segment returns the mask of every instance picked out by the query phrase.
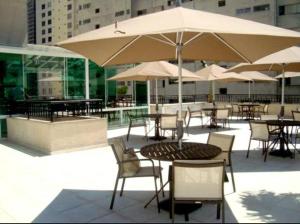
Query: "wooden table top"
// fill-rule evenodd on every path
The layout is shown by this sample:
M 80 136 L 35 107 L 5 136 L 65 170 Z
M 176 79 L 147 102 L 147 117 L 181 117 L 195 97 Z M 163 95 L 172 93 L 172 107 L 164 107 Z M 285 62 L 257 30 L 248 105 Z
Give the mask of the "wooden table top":
M 177 142 L 161 142 L 158 143 L 147 145 L 141 148 L 141 154 L 145 157 L 152 159 L 164 161 L 183 160 L 212 159 L 223 151 L 218 147 L 213 145 L 201 143 L 187 142 L 182 142 L 182 149 L 180 150 Z

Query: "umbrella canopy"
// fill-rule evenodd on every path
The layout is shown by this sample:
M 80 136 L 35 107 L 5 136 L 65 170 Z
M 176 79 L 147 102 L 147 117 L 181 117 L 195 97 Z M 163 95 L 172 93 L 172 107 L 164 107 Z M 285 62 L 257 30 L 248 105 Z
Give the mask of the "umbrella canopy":
M 249 78 L 251 81 L 256 82 L 275 82 L 279 80 L 276 80 L 276 79 L 265 74 L 257 71 L 252 71 L 250 72 L 244 72 L 240 73 L 241 76 Z M 229 72 L 228 74 L 230 74 Z
M 164 61 L 158 61 L 156 62 L 146 62 L 139 65 L 135 67 L 129 69 L 112 77 L 107 80 L 114 80 L 127 81 L 131 80 L 140 81 L 155 80 L 171 78 L 178 79 L 178 66 L 175 65 Z M 193 73 L 185 69 L 182 69 L 182 77 L 192 78 L 196 78 L 199 76 L 197 76 Z
M 101 66 L 110 65 L 136 63 L 150 61 L 165 60 L 177 58 L 176 46 L 180 44 L 183 48 L 181 54 L 183 59 L 196 60 L 206 60 L 246 62 L 253 62 L 264 56 L 277 51 L 294 45 L 299 44 L 300 34 L 297 32 L 255 22 L 222 15 L 178 7 L 172 9 L 137 17 L 130 19 L 92 31 L 73 37 L 65 41 L 59 43 L 58 45 L 83 55 L 89 58 Z
M 102 66 L 108 65 L 125 64 L 150 61 L 177 59 L 179 80 L 178 90 L 179 100 L 179 120 L 181 120 L 182 102 L 182 79 L 181 75 L 182 63 L 182 59 L 197 60 L 217 60 L 228 61 L 251 62 L 271 53 L 300 43 L 300 33 L 272 26 L 250 21 L 222 15 L 177 7 L 177 8 L 137 17 L 130 19 L 73 37 L 58 44 L 60 46 L 83 55 Z M 182 120 L 179 126 L 182 127 Z
M 285 78 L 289 78 L 300 77 L 300 72 L 295 72 L 297 73 L 293 72 L 286 72 L 285 74 Z M 284 76 L 281 74 L 277 76 L 274 78 L 278 78 L 276 79 L 281 78 Z
M 271 71 L 282 72 L 282 91 L 281 101 L 282 109 L 281 114 L 283 117 L 284 111 L 283 109 L 284 105 L 284 98 L 285 76 L 285 72 L 288 71 L 295 72 L 300 71 L 300 47 L 298 47 L 294 46 L 269 55 L 258 60 L 252 64 L 247 64 L 243 63 L 233 67 L 227 71 L 235 72 L 250 71 Z
M 107 80 L 112 80 L 127 81 L 131 80 L 140 81 L 155 80 L 156 98 L 156 112 L 158 112 L 158 97 L 157 80 L 161 79 L 172 78 L 177 79 L 178 77 L 178 66 L 172 64 L 164 61 L 159 61 L 155 62 L 145 62 L 137 66 L 127 70 L 114 76 Z M 182 77 L 193 78 L 197 78 L 197 76 L 191 72 L 185 69 L 182 69 Z

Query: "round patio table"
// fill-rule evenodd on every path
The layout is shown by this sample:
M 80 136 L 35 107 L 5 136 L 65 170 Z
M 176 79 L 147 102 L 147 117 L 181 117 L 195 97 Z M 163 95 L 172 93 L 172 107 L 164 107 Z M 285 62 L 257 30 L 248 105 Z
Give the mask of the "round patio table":
M 209 128 L 216 128 L 221 127 L 217 125 L 216 116 L 217 110 L 220 109 L 227 109 L 229 108 L 220 107 L 214 106 L 216 107 L 203 107 L 202 109 L 203 111 L 210 112 L 210 125 L 206 126 Z
M 162 142 L 148 145 L 142 147 L 140 151 L 141 155 L 147 158 L 162 161 L 187 160 L 204 160 L 213 158 L 222 152 L 221 148 L 210 144 L 199 143 L 189 142 L 182 142 L 182 149 L 179 149 L 178 142 Z M 183 204 L 176 204 L 175 209 L 175 214 L 185 214 L 185 220 L 188 221 L 188 216 L 187 214 L 201 207 L 203 205 L 201 204 L 189 204 L 191 205 Z M 171 202 L 170 198 L 160 202 L 159 207 L 169 212 L 171 207 Z M 163 186 L 159 191 L 159 192 L 171 181 L 172 174 L 172 170 L 170 165 L 169 168 L 169 179 Z M 147 207 L 155 197 L 155 196 L 150 199 L 150 201 L 144 206 Z M 170 217 L 171 219 L 171 212 Z
M 245 111 L 246 113 L 246 120 L 249 120 L 254 119 L 254 112 L 255 112 L 254 108 L 260 106 L 260 104 L 248 103 L 241 103 L 243 104 L 238 104 L 238 106 L 242 108 L 242 115 Z

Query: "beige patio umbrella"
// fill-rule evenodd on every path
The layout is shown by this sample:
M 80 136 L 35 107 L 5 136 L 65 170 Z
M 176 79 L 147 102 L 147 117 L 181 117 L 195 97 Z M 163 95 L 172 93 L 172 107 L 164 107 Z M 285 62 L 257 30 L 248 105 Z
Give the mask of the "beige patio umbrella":
M 300 72 L 285 72 L 285 78 L 291 78 L 300 77 Z M 277 76 L 274 77 L 278 79 L 283 77 L 283 75 L 281 74 Z
M 289 71 L 291 72 L 295 72 L 300 71 L 300 47 L 298 47 L 294 46 L 269 55 L 265 57 L 258 60 L 252 64 L 247 64 L 243 63 L 233 67 L 227 71 L 237 72 L 248 71 L 272 71 L 281 72 L 282 74 L 282 82 L 281 103 L 282 108 L 281 112 L 281 116 L 285 115 L 284 114 L 284 99 L 285 77 L 285 72 Z
M 263 73 L 255 71 L 250 71 L 252 72 L 243 72 L 239 74 L 250 79 L 252 80 L 248 82 L 248 97 L 250 100 L 251 96 L 251 82 L 252 81 L 253 84 L 257 83 L 274 82 L 279 81 Z M 229 72 L 228 74 L 230 74 Z
M 181 79 L 182 59 L 195 60 L 205 60 L 246 62 L 250 63 L 264 56 L 274 52 L 300 43 L 300 33 L 260 23 L 212 13 L 211 13 L 179 7 L 172 9 L 136 17 L 76 36 L 57 44 L 60 46 L 83 55 L 102 66 L 136 63 L 140 62 L 177 59 L 178 63 L 178 67 L 179 83 L 178 87 L 179 103 L 179 118 L 181 121 L 182 101 L 182 83 Z
M 196 78 L 192 77 L 183 77 L 182 80 L 183 82 L 192 81 L 211 81 L 212 83 L 212 91 L 213 101 L 215 101 L 215 81 L 225 82 L 230 83 L 228 82 L 245 81 L 251 81 L 251 79 L 249 78 L 233 72 L 229 73 L 223 73 L 228 70 L 224 68 L 215 64 L 206 67 L 194 73 L 198 76 Z
M 157 81 L 161 79 L 168 79 L 166 78 L 174 79 L 178 79 L 178 66 L 175 65 L 164 61 L 158 61 L 154 62 L 146 62 L 139 65 L 135 67 L 129 69 L 114 76 L 107 80 L 126 81 L 133 80 L 138 81 L 142 81 L 155 80 L 156 98 L 156 112 L 158 109 L 158 96 Z M 191 78 L 196 78 L 197 76 L 193 73 L 183 68 L 182 71 L 182 77 Z

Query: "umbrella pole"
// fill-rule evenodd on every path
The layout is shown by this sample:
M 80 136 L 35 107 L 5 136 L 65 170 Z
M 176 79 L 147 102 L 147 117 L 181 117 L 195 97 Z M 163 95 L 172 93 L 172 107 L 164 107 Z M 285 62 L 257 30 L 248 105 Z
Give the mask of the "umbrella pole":
M 150 94 L 151 96 L 150 91 L 150 80 L 147 80 L 147 96 L 148 110 L 149 115 L 151 112 L 150 107 L 151 101 Z
M 212 84 L 212 101 L 215 106 L 215 82 L 213 79 Z
M 251 84 L 249 80 L 248 82 L 248 93 L 249 103 L 251 100 L 250 101 L 251 96 Z
M 179 105 L 178 122 L 178 128 L 177 133 L 178 139 L 179 149 L 182 149 L 182 144 L 183 130 L 182 111 L 182 56 L 182 45 L 178 44 L 177 43 L 176 51 L 177 49 L 178 65 L 178 101 Z
M 284 100 L 284 97 L 285 93 L 284 95 L 285 89 L 285 71 L 284 66 L 286 65 L 283 65 L 282 72 L 282 85 L 281 100 L 281 109 L 280 116 L 283 117 L 284 115 L 284 102 L 285 104 Z
M 158 113 L 158 81 L 159 80 L 155 79 L 155 84 L 156 98 L 156 113 Z

